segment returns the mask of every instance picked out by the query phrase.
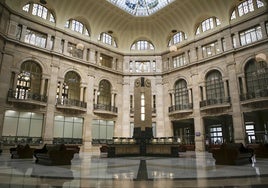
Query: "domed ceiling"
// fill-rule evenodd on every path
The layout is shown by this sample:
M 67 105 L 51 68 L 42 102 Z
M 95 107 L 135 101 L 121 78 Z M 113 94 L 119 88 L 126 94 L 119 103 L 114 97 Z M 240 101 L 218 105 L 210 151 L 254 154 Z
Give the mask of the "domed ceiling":
M 188 37 L 187 41 L 189 42 L 200 36 L 196 36 L 194 34 L 198 24 L 206 18 L 214 16 L 220 20 L 221 26 L 216 29 L 218 30 L 228 25 L 233 7 L 234 7 L 242 1 L 236 0 L 173 0 L 166 1 L 146 0 L 46 0 L 45 6 L 50 10 L 55 13 L 56 23 L 56 27 L 64 31 L 64 26 L 67 20 L 71 18 L 82 20 L 89 28 L 90 32 L 89 42 L 99 43 L 98 38 L 101 32 L 112 31 L 113 35 L 117 40 L 118 47 L 112 50 L 124 53 L 130 53 L 131 44 L 136 40 L 149 40 L 154 45 L 155 49 L 153 53 L 161 53 L 168 50 L 168 40 L 173 31 L 183 31 Z M 12 9 L 23 14 L 22 7 L 31 0 L 5 0 L 6 4 Z M 145 10 L 151 8 L 152 12 L 145 16 L 134 15 L 126 10 L 126 6 L 131 7 L 130 3 L 135 4 L 135 8 L 139 8 Z M 118 6 L 119 3 L 123 3 L 125 8 Z M 35 0 L 33 1 L 39 3 L 39 0 Z M 156 3 L 156 5 L 150 4 L 151 3 Z

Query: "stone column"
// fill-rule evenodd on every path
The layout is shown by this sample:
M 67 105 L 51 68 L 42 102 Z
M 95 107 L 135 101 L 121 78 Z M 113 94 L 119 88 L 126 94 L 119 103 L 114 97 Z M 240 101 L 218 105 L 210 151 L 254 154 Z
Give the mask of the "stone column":
M 58 58 L 54 58 L 53 60 L 52 58 L 51 70 L 50 85 L 48 93 L 48 99 L 45 117 L 44 118 L 44 122 L 43 135 L 44 143 L 52 144 L 53 140 L 54 121 L 55 104 L 56 98 L 56 93 L 58 82 L 58 78 L 59 62 L 60 61 Z
M 63 53 L 64 55 L 68 55 L 68 41 L 66 40 L 64 40 L 63 49 Z
M 268 33 L 267 35 L 268 30 L 267 33 L 266 30 L 266 26 L 264 21 L 263 20 L 260 24 L 261 28 L 262 38 L 267 38 L 268 37 Z
M 8 90 L 9 90 L 11 86 L 9 81 L 11 77 L 12 73 L 10 70 L 10 66 L 14 63 L 14 59 L 13 54 L 9 53 L 2 52 L 1 54 L 0 52 L 0 84 L 1 82 L 0 89 L 0 123 L 0 139 L 2 135 L 4 120 L 5 112 L 8 108 L 7 107 L 6 101 L 7 103 L 7 98 Z
M 192 88 L 188 88 L 188 90 L 189 102 L 191 105 L 192 101 Z
M 80 89 L 80 101 L 85 101 L 83 100 L 84 98 L 84 88 L 81 84 Z
M 206 90 L 205 84 L 202 84 L 201 88 L 202 86 L 203 98 L 204 102 L 206 99 L 207 101 Z
M 46 41 L 47 39 L 46 44 L 46 48 L 47 50 L 51 50 L 52 49 L 51 38 L 52 36 L 49 34 L 47 34 L 47 38 Z
M 196 48 L 197 50 L 197 60 L 200 60 L 204 58 L 203 55 L 202 46 L 201 45 Z
M 244 74 L 241 78 L 242 80 L 242 84 L 243 92 L 242 90 L 243 94 L 245 94 L 247 93 L 246 80 Z
M 63 81 L 60 81 L 59 84 L 59 94 L 58 99 L 61 104 L 63 100 L 62 99 L 63 83 Z M 57 86 L 58 88 L 58 84 L 57 82 Z
M 112 68 L 113 70 L 117 70 L 117 68 L 116 65 L 117 67 L 116 62 L 116 57 L 113 57 L 112 62 Z
M 171 95 L 172 99 L 171 97 L 172 100 L 171 103 L 173 107 L 175 104 L 175 92 L 176 91 L 172 90 Z
M 12 85 L 12 90 L 15 91 L 17 87 L 17 84 L 19 72 L 15 72 L 14 70 L 14 79 Z
M 17 38 L 15 37 L 17 37 L 16 34 L 17 34 L 19 29 L 18 22 L 14 21 L 15 20 L 10 20 L 9 23 L 8 32 L 8 36 L 14 39 L 19 40 L 21 39 Z
M 46 78 L 42 78 L 41 80 L 40 93 L 41 96 L 44 95 L 45 79 Z
M 89 52 L 89 60 L 90 62 L 95 64 L 96 63 L 95 54 L 95 50 L 91 48 Z
M 132 60 L 132 63 L 133 67 L 132 68 L 134 69 L 132 69 L 135 74 L 136 70 L 136 64 L 135 60 Z
M 96 64 L 99 65 L 100 65 L 100 52 L 96 51 L 97 55 L 96 53 Z
M 235 44 L 232 44 L 236 47 L 234 48 L 239 48 L 241 46 L 240 41 L 239 35 L 238 31 L 236 32 L 235 32 L 233 36 L 235 40 Z
M 192 84 L 192 93 L 194 93 L 193 98 L 193 115 L 194 119 L 195 137 L 195 150 L 198 151 L 205 151 L 205 131 L 204 126 L 203 119 L 201 114 L 199 101 L 201 101 L 201 96 L 199 90 L 198 80 L 200 80 L 198 73 L 198 72 L 193 70 L 193 72 L 191 76 Z
M 168 113 L 168 109 L 170 104 L 169 101 L 170 100 L 169 95 L 168 89 L 169 86 L 168 81 L 166 81 L 164 82 L 161 77 L 162 76 L 157 76 L 155 80 L 154 79 L 155 83 L 154 85 L 152 84 L 155 89 L 153 90 L 157 91 L 156 100 L 156 110 L 157 114 L 156 119 L 157 124 L 156 127 L 156 137 L 171 136 L 173 136 L 173 129 L 172 124 L 169 118 Z
M 224 90 L 224 97 L 227 98 L 228 96 L 228 92 L 227 81 L 229 80 L 223 80 L 223 82 L 224 86 L 223 84 Z
M 190 50 L 186 50 L 188 51 L 185 51 L 184 56 L 185 54 L 185 58 L 186 64 L 190 64 Z
M 62 39 L 60 37 L 56 36 L 55 37 L 54 46 L 53 51 L 59 53 L 63 53 Z
M 197 53 L 195 52 L 197 52 L 196 48 L 192 43 L 190 46 L 190 54 L 189 52 L 190 57 L 189 58 L 190 62 L 194 62 L 197 61 Z
M 227 58 L 227 63 L 228 75 L 230 83 L 229 87 L 230 87 L 231 104 L 232 104 L 233 118 L 234 138 L 234 142 L 237 143 L 245 143 L 245 129 L 242 114 L 240 102 L 239 92 L 238 87 L 239 89 L 239 84 L 237 83 L 236 70 L 234 59 L 231 57 Z
M 216 48 L 216 54 L 222 53 L 223 51 L 222 37 L 221 39 L 220 37 L 217 41 L 218 45 Z
M 130 78 L 129 76 L 125 76 L 123 79 L 122 86 L 122 97 L 123 97 L 121 101 L 122 101 L 121 103 L 122 107 L 120 108 L 119 108 L 121 116 L 120 116 L 122 120 L 121 121 L 115 128 L 115 132 L 114 130 L 115 136 L 121 135 L 125 137 L 130 137 L 131 132 L 130 121 L 130 117 L 129 115 L 125 115 L 123 114 L 128 114 L 129 111 L 130 113 L 130 91 L 132 90 L 130 87 Z M 133 107 L 134 105 L 134 95 L 132 99 L 133 101 Z M 118 102 L 120 103 L 120 99 Z
M 233 49 L 233 43 L 231 34 L 229 33 L 229 29 L 228 31 L 227 29 L 226 34 L 224 34 L 225 43 L 226 45 L 226 49 L 224 50 L 228 51 Z
M 95 104 L 98 104 L 98 91 L 99 93 L 98 89 L 95 89 L 95 96 L 94 94 L 95 98 L 94 102 L 95 100 Z
M 83 50 L 83 60 L 86 61 L 87 61 L 87 48 L 84 47 Z
M 91 128 L 92 122 L 91 124 L 93 116 L 92 118 L 93 105 L 89 105 L 92 104 L 94 93 L 93 95 L 94 81 L 94 75 L 93 73 L 89 73 L 88 75 L 87 82 L 87 87 L 85 88 L 89 88 L 85 94 L 85 101 L 87 104 L 87 111 L 85 116 L 84 116 L 83 135 L 83 146 L 82 150 L 85 152 L 86 151 L 91 151 L 92 147 L 92 142 L 91 144 L 92 138 L 92 131 L 91 133 L 92 127 Z
M 113 92 L 111 92 L 111 106 L 114 106 L 115 108 L 115 100 L 114 102 L 115 98 L 115 93 Z
M 23 42 L 24 42 L 26 34 L 27 28 L 27 26 L 23 25 L 22 28 L 20 41 Z

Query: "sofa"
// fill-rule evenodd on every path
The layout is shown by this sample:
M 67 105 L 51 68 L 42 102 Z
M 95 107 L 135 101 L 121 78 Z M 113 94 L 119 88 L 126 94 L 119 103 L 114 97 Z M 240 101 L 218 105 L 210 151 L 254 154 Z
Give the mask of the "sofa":
M 251 149 L 254 150 L 254 155 L 255 153 L 256 158 L 268 158 L 268 144 L 266 143 L 267 144 L 261 143 L 257 144 L 250 144 L 246 147 Z
M 215 164 L 226 165 L 239 165 L 251 163 L 251 159 L 254 154 L 253 150 L 251 149 L 245 148 L 243 144 L 241 143 L 225 143 L 227 144 L 222 144 L 220 148 L 218 149 L 214 149 L 211 151 L 214 159 L 216 160 Z
M 60 144 L 58 145 L 46 145 L 44 149 L 43 147 L 43 150 L 38 150 L 42 152 L 40 152 L 36 151 L 35 154 L 36 161 L 34 161 L 38 164 L 49 165 L 70 165 L 76 151 L 67 149 L 67 148 L 64 144 Z M 46 152 L 44 151 L 47 150 Z
M 12 160 L 13 159 L 20 159 L 29 158 L 33 158 L 34 148 L 30 148 L 30 146 L 28 144 L 24 145 L 19 144 L 17 147 L 14 147 L 10 148 L 10 152 Z

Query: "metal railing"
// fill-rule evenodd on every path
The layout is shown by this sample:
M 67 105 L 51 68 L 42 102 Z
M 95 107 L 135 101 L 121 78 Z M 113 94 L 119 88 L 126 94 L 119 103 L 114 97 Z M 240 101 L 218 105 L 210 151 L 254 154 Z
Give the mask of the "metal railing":
M 26 91 L 21 91 L 11 90 L 11 88 L 8 92 L 8 98 L 20 100 L 27 100 L 42 102 L 46 103 L 47 101 L 47 96 L 42 95 L 38 93 L 34 93 Z
M 118 112 L 118 108 L 110 105 L 100 104 L 94 104 L 94 110 L 100 110 L 107 111 L 111 112 L 116 113 Z
M 252 92 L 250 92 L 243 94 L 240 95 L 240 100 L 243 101 L 247 100 L 260 98 L 264 97 L 268 97 L 268 89 L 261 89 L 263 90 L 259 90 Z
M 187 103 L 189 104 L 180 104 L 174 105 L 169 107 L 169 112 L 171 112 L 183 110 L 189 110 L 193 109 L 193 104 L 191 103 Z
M 248 134 L 247 132 L 246 136 L 247 138 L 246 142 L 249 144 L 260 143 L 268 143 L 268 133 L 263 131 L 258 131 L 254 134 Z
M 228 104 L 230 103 L 230 97 L 224 97 L 226 98 L 211 99 L 200 101 L 200 107 L 203 107 L 213 105 Z
M 42 142 L 42 138 L 40 137 L 36 137 L 20 136 L 2 136 L 2 141 L 3 145 L 8 145 L 25 144 L 41 144 Z
M 83 142 L 82 138 L 53 138 L 53 144 L 82 144 Z
M 130 111 L 131 114 L 134 114 L 134 108 L 131 108 Z M 156 111 L 156 108 L 152 108 L 152 113 L 156 113 L 157 109 Z
M 68 106 L 73 106 L 78 107 L 85 108 L 87 107 L 87 103 L 82 101 L 71 99 L 57 99 L 57 105 Z

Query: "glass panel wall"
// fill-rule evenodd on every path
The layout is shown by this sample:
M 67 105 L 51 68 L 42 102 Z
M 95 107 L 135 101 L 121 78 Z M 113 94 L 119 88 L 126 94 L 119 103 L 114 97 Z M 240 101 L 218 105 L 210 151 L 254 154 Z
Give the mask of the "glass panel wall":
M 5 113 L 3 128 L 2 139 L 5 145 L 6 144 L 13 144 L 22 143 L 37 144 L 41 142 L 42 138 L 43 114 L 39 114 L 32 112 L 22 112 L 10 110 L 7 110 Z
M 77 117 L 71 117 L 59 116 L 55 116 L 54 120 L 54 124 L 53 141 L 55 143 L 76 144 L 82 144 L 83 126 L 83 118 Z

